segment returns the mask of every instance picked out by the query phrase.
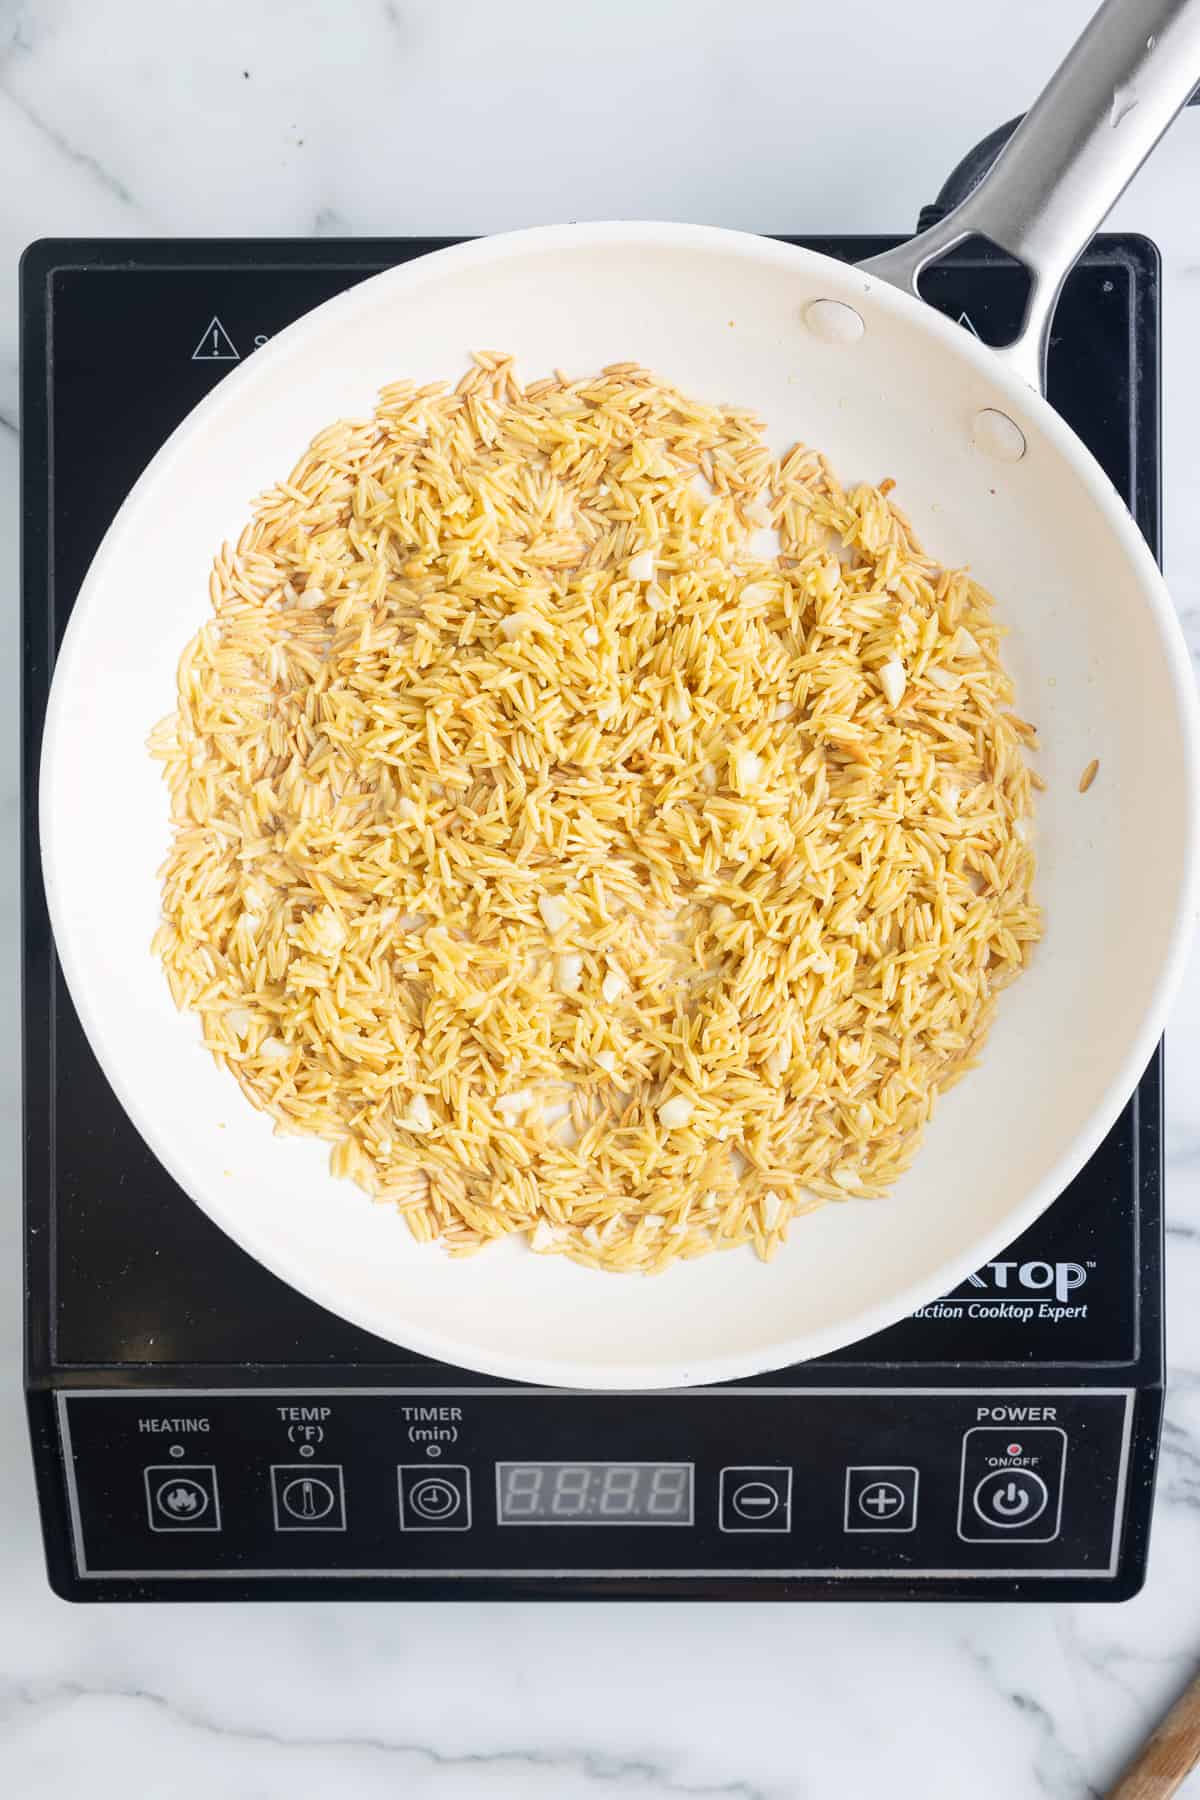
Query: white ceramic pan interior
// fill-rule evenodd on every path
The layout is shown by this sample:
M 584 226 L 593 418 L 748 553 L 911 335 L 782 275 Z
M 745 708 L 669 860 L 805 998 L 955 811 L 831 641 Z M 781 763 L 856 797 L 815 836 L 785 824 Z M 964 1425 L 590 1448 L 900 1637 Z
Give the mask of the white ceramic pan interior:
M 78 598 L 56 670 L 40 775 L 45 884 L 61 963 L 88 1036 L 125 1110 L 181 1188 L 254 1257 L 322 1305 L 398 1344 L 473 1368 L 539 1382 L 598 1387 L 672 1386 L 735 1377 L 832 1350 L 882 1327 L 946 1290 L 1009 1243 L 1079 1170 L 1121 1108 L 1153 1050 L 1193 918 L 1197 843 L 1197 740 L 1190 670 L 1169 600 L 1139 534 L 1103 475 L 1019 371 L 879 276 L 756 237 L 689 226 L 607 224 L 554 228 L 463 245 L 370 280 L 298 322 L 220 384 L 156 457 L 111 528 Z M 800 438 L 824 448 L 845 479 L 890 477 L 930 549 L 948 564 L 966 563 L 997 598 L 1021 709 L 1042 734 L 1038 893 L 1048 927 L 1026 975 L 1004 995 L 982 1066 L 943 1102 L 914 1168 L 887 1200 L 834 1205 L 794 1225 L 788 1247 L 767 1267 L 747 1251 L 715 1255 L 652 1279 L 598 1275 L 510 1242 L 463 1263 L 413 1242 L 398 1215 L 329 1175 L 325 1145 L 275 1135 L 202 1049 L 195 1020 L 176 1013 L 150 946 L 168 837 L 166 792 L 144 746 L 149 728 L 172 707 L 179 651 L 205 617 L 212 553 L 241 530 L 251 497 L 287 471 L 315 431 L 341 416 L 362 416 L 386 379 L 457 377 L 474 346 L 515 350 L 526 378 L 636 357 L 696 396 L 758 409 L 776 447 Z M 814 299 L 841 301 L 864 321 L 857 342 L 832 344 L 810 329 L 805 312 Z M 979 413 L 1001 411 L 1025 438 L 1015 463 L 979 448 Z M 1100 773 L 1087 795 L 1078 793 L 1081 770 L 1096 757 Z

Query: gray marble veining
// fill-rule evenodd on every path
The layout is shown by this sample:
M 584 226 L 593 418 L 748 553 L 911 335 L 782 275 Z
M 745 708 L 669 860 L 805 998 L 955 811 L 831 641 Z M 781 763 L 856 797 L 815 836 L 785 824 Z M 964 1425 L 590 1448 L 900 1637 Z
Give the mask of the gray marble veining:
M 367 1800 L 594 1800 L 605 1795 L 794 1799 L 912 1793 L 926 1800 L 1077 1800 L 1099 1793 L 1186 1680 L 1200 1651 L 1200 958 L 1194 958 L 1171 1027 L 1168 1062 L 1168 1291 L 1172 1372 L 1150 1581 L 1124 1608 L 863 1607 L 205 1607 L 65 1609 L 44 1586 L 19 1396 L 17 1055 L 13 1029 L 0 1043 L 0 1131 L 8 1174 L 0 1217 L 0 1355 L 10 1375 L 0 1391 L 0 1791 L 16 1800 L 294 1796 Z M 147 0 L 46 0 L 0 6 L 0 248 L 11 270 L 26 241 L 49 234 L 371 234 L 489 230 L 563 216 L 681 216 L 764 229 L 902 229 L 969 143 L 1022 107 L 1090 10 L 1087 0 L 1009 0 L 980 82 L 977 18 L 950 0 L 914 0 L 909 8 L 819 7 L 786 0 L 612 0 L 603 9 L 521 0 L 502 8 L 475 0 L 358 0 L 320 10 L 271 1 L 168 8 Z M 1200 665 L 1200 215 L 1195 206 L 1200 112 L 1183 119 L 1122 202 L 1115 222 L 1153 235 L 1165 254 L 1167 572 Z M 0 316 L 0 527 L 10 572 L 0 651 L 7 750 L 0 768 L 0 812 L 11 846 L 16 832 L 16 320 L 11 277 Z M 0 1009 L 12 1022 L 16 1003 L 16 874 L 11 856 L 0 889 Z

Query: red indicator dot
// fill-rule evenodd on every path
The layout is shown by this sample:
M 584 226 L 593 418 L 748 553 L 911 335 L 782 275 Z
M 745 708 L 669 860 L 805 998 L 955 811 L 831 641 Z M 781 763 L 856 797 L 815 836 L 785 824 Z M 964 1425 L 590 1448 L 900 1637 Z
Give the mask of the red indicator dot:
M 1014 1456 L 1021 1454 L 1022 1446 L 1018 1443 L 1010 1443 L 1007 1447 L 1007 1454 Z

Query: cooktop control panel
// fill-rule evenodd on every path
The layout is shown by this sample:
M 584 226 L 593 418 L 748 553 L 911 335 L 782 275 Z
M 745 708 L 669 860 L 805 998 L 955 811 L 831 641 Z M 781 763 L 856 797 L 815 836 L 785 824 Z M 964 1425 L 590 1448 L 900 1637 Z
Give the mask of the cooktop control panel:
M 665 1395 L 409 1389 L 60 1394 L 57 1399 L 76 1568 L 80 1579 L 335 1577 L 437 1578 L 695 1576 L 907 1577 L 1112 1576 L 1117 1567 L 1134 1396 L 1121 1389 L 1004 1390 L 708 1389 Z

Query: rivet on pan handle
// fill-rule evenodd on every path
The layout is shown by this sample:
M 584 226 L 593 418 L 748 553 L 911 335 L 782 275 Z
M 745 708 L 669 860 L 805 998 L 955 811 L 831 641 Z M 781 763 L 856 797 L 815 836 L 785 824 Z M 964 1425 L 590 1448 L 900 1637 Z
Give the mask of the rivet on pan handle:
M 1200 81 L 1200 0 L 1106 0 L 982 182 L 953 210 L 924 233 L 862 264 L 863 269 L 916 294 L 920 271 L 972 234 L 982 234 L 1023 263 L 1032 277 L 1025 315 L 1016 340 L 994 353 L 1041 390 L 1051 320 L 1063 280 L 1120 195 Z

